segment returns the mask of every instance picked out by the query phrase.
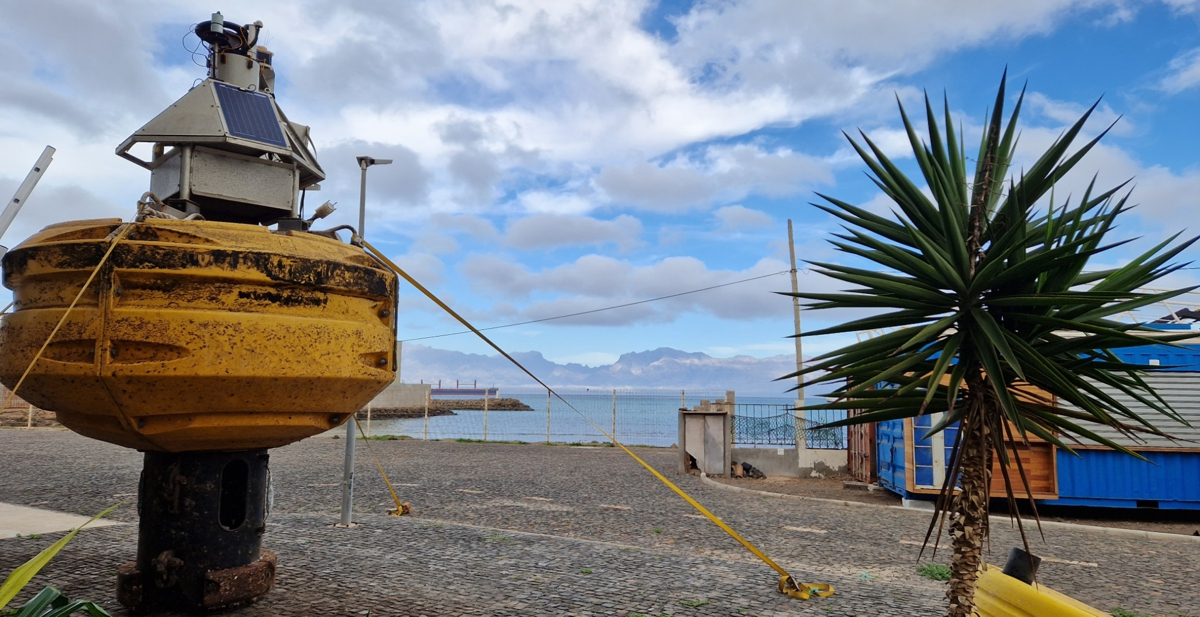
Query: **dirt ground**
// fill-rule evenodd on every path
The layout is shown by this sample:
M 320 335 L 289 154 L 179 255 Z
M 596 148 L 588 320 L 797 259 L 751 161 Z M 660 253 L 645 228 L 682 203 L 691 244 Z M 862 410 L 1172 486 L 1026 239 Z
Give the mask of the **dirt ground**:
M 678 450 L 634 447 L 634 451 L 800 580 L 833 584 L 836 595 L 802 602 L 777 593 L 778 575 L 617 448 L 409 440 L 373 441 L 356 456 L 355 529 L 333 528 L 339 518 L 345 441 L 316 436 L 270 452 L 274 499 L 264 541 L 280 558 L 275 590 L 236 614 L 240 617 L 308 617 L 312 615 L 402 615 L 514 617 L 577 615 L 786 616 L 943 615 L 945 584 L 920 576 L 920 565 L 949 561 L 947 551 L 920 553 L 929 513 L 893 507 L 848 507 L 836 502 L 767 497 L 721 489 L 677 470 Z M 6 454 L 0 481 L 0 501 L 89 516 L 121 500 L 111 519 L 130 524 L 84 530 L 38 576 L 17 605 L 44 585 L 53 584 L 73 598 L 98 600 L 117 617 L 128 616 L 113 601 L 114 570 L 137 555 L 136 493 L 144 455 L 60 430 L 0 429 L 0 451 Z M 1200 597 L 1194 592 L 1200 554 L 1191 538 L 1111 535 L 1073 527 L 1055 527 L 1029 540 L 1040 558 L 1039 582 L 1099 609 L 1163 617 L 1200 617 Z M 11 570 L 57 540 L 57 533 L 41 537 L 0 539 L 0 573 Z M 1022 540 L 1007 524 L 995 524 L 992 530 L 990 559 L 999 561 Z M 414 515 L 398 517 L 384 514 L 395 505 L 374 461 L 376 455 L 402 500 L 412 502 Z M 837 480 L 816 482 L 838 498 L 857 492 L 838 488 Z M 764 488 L 765 480 L 743 485 Z
M 1146 509 L 1140 510 L 1044 506 L 1039 507 L 1040 520 L 1165 533 L 1200 536 L 1200 512 L 1191 511 Z M 880 505 L 900 506 L 902 501 L 899 496 L 885 489 L 867 490 L 845 488 L 844 482 L 850 480 L 849 476 L 799 479 L 776 477 L 761 479 L 737 478 L 713 478 L 722 483 L 765 492 Z M 9 409 L 0 412 L 0 427 L 13 428 L 25 427 L 29 419 L 28 409 Z M 60 427 L 53 412 L 34 409 L 32 426 L 42 428 Z M 1007 505 L 1000 500 L 993 502 L 993 514 L 1003 515 L 1008 512 Z M 1023 517 L 1033 521 L 1032 513 L 1026 505 L 1020 509 Z
M 1138 510 L 1052 506 L 1039 506 L 1040 520 L 1165 533 L 1200 536 L 1200 512 L 1177 510 L 1144 509 Z M 900 496 L 881 488 L 872 491 L 844 488 L 844 482 L 850 477 L 809 478 L 802 479 L 774 477 L 763 479 L 743 479 L 713 478 L 718 482 L 749 489 L 773 493 L 883 505 L 901 505 Z M 993 514 L 1002 516 L 1008 512 L 1007 505 L 998 499 L 993 504 Z M 1033 521 L 1028 507 L 1021 507 L 1022 517 Z
M 26 427 L 29 422 L 29 414 L 28 409 L 6 409 L 0 412 L 0 427 Z M 33 410 L 32 427 L 60 427 L 61 425 L 57 422 L 55 413 L 38 409 Z
M 901 505 L 901 499 L 895 494 L 883 489 L 878 489 L 873 491 L 844 488 L 844 482 L 850 477 L 834 477 L 801 479 L 778 477 L 769 477 L 764 479 L 734 478 L 713 478 L 718 482 L 749 489 L 775 493 L 844 501 L 858 502 L 879 505 Z

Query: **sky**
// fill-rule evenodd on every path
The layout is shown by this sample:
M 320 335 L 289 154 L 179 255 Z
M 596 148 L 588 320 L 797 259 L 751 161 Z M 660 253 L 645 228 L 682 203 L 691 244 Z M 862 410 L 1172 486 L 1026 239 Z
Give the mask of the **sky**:
M 310 126 L 327 179 L 307 202 L 337 201 L 329 226 L 358 223 L 358 154 L 396 161 L 369 171 L 365 236 L 480 328 L 527 321 L 654 298 L 760 276 L 758 280 L 610 311 L 498 330 L 492 338 L 511 351 L 539 351 L 553 361 L 606 365 L 623 353 L 668 347 L 718 356 L 792 354 L 792 300 L 771 292 L 789 290 L 787 220 L 794 220 L 798 260 L 846 261 L 825 243 L 838 225 L 812 205 L 818 191 L 886 214 L 890 203 L 870 182 L 842 133 L 862 130 L 911 171 L 914 167 L 895 102 L 916 110 L 924 90 L 940 102 L 942 94 L 973 141 L 1007 67 L 1012 94 L 1028 84 L 1016 165 L 1027 164 L 1091 104 L 1102 99 L 1086 132 L 1092 136 L 1119 118 L 1112 131 L 1055 192 L 1078 195 L 1094 173 L 1105 186 L 1133 179 L 1135 204 L 1118 233 L 1139 239 L 1128 252 L 1190 229 L 1200 193 L 1200 0 L 813 1 L 559 0 L 502 2 L 357 0 L 259 1 L 252 8 L 196 2 L 45 0 L 1 3 L 0 86 L 0 194 L 11 194 L 47 143 L 57 148 L 54 163 L 2 242 L 10 248 L 46 224 L 69 219 L 134 216 L 136 200 L 149 186 L 149 172 L 113 155 L 114 147 L 205 76 L 192 26 L 220 8 L 229 22 L 264 22 L 263 43 L 275 53 L 277 102 L 290 118 Z M 430 302 L 407 288 L 400 299 L 399 338 L 464 353 L 488 351 L 471 336 L 428 337 L 462 330 Z M 821 353 L 854 339 L 849 335 L 805 341 L 805 354 Z M 803 269 L 797 278 L 802 289 L 831 290 L 841 286 Z M 838 322 L 848 315 L 804 312 L 806 330 Z M 1104 256 L 1097 266 L 1118 264 L 1129 252 Z M 1186 285 L 1197 277 L 1184 270 L 1168 283 Z

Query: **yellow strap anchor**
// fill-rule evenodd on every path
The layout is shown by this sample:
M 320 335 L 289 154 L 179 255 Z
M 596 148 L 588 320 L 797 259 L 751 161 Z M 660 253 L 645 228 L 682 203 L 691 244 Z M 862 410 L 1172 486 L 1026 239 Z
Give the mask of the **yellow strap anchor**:
M 361 424 L 356 421 L 356 425 L 369 451 L 381 474 L 385 483 L 393 498 L 396 505 L 396 509 L 388 511 L 388 514 L 394 516 L 401 516 L 407 514 L 411 514 L 411 507 L 409 503 L 400 501 L 394 488 L 387 476 L 378 458 L 375 454 L 363 429 Z
M 360 237 L 355 237 L 357 241 L 382 263 L 391 269 L 503 356 L 574 411 L 678 495 L 780 575 L 779 591 L 790 597 L 807 600 L 814 594 L 820 597 L 828 597 L 834 594 L 834 588 L 827 584 L 799 583 L 784 569 L 684 491 L 643 460 L 585 415 L 476 328 L 383 254 Z

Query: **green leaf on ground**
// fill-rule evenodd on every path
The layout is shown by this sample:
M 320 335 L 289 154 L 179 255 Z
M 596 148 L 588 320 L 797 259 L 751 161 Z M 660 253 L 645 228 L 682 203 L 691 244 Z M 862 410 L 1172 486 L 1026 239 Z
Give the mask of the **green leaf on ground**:
M 923 564 L 917 568 L 918 574 L 929 579 L 941 581 L 949 581 L 951 578 L 951 570 L 949 566 L 942 564 Z

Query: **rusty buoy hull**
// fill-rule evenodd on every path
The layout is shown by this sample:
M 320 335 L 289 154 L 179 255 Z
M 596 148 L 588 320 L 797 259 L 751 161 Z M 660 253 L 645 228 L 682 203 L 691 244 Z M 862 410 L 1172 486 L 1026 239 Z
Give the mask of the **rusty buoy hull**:
M 247 450 L 281 446 L 336 427 L 395 379 L 395 308 L 397 277 L 358 248 L 333 239 L 304 232 L 273 232 L 264 227 L 215 222 L 150 219 L 135 226 L 115 250 L 23 384 L 19 394 L 40 408 L 56 411 L 60 422 L 80 434 L 138 450 L 171 452 Z M 66 222 L 48 227 L 9 252 L 3 259 L 4 284 L 14 292 L 15 309 L 0 321 L 0 382 L 13 387 L 109 247 L 106 239 L 121 223 L 117 219 Z

